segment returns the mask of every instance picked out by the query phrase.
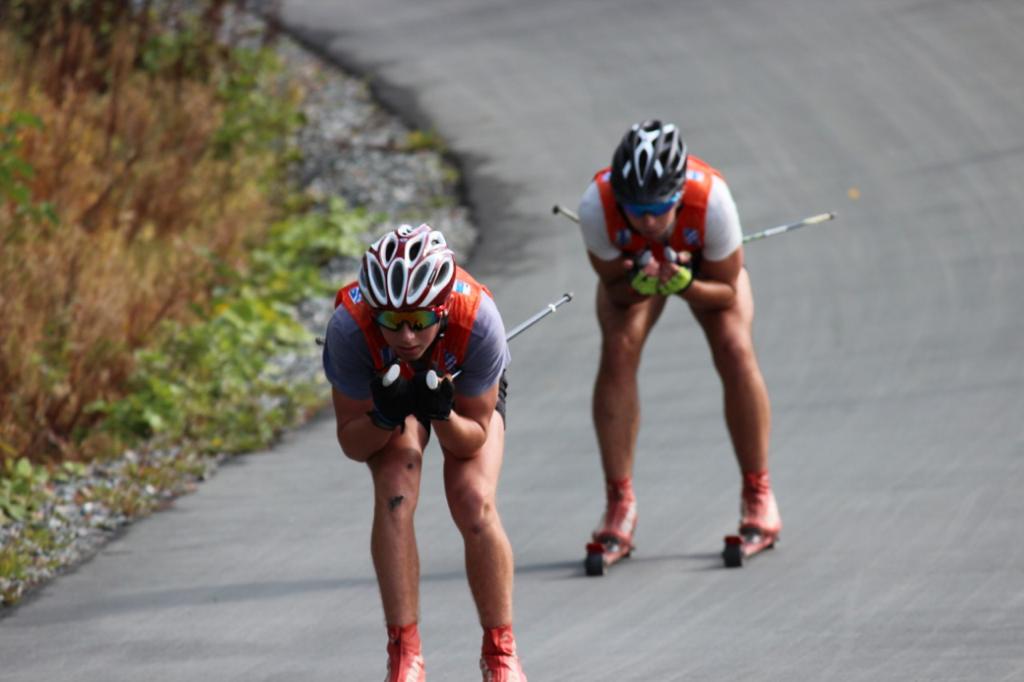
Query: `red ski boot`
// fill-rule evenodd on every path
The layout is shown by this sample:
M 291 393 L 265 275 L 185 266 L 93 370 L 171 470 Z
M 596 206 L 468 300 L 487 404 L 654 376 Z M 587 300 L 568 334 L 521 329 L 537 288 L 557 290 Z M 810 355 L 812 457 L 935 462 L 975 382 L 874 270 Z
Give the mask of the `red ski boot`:
M 480 664 L 483 682 L 528 682 L 516 653 L 516 646 L 511 625 L 506 625 L 498 627 L 485 629 L 483 640 Z
M 634 548 L 633 537 L 637 522 L 637 507 L 630 477 L 619 481 L 609 481 L 606 486 L 607 502 L 606 510 L 592 536 L 592 541 L 587 544 L 587 556 L 585 562 L 586 574 L 590 576 L 604 575 L 606 569 L 621 559 L 629 556 Z
M 424 660 L 422 654 L 421 643 L 417 623 L 404 626 L 388 626 L 388 640 L 387 651 L 388 655 L 387 672 L 385 682 L 425 682 L 426 678 Z
M 775 498 L 772 491 L 768 472 L 746 472 L 743 477 L 743 485 L 739 534 L 725 537 L 725 547 L 722 554 L 726 567 L 741 567 L 744 560 L 764 550 L 773 548 L 778 539 L 782 525 Z

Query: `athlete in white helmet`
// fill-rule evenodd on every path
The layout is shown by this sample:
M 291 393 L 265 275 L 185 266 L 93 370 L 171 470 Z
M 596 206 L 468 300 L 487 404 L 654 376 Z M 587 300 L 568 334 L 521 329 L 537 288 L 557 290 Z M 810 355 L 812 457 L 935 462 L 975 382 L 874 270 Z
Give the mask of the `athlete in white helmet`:
M 640 412 L 637 372 L 644 343 L 670 298 L 683 298 L 705 333 L 724 391 L 725 419 L 742 476 L 740 527 L 744 536 L 774 541 L 782 525 L 768 477 L 770 402 L 752 342 L 753 301 L 750 279 L 743 265 L 742 233 L 736 207 L 725 180 L 719 172 L 688 152 L 675 125 L 650 119 L 630 127 L 615 150 L 611 166 L 598 172 L 584 193 L 579 206 L 580 225 L 590 261 L 598 276 L 597 313 L 602 336 L 601 358 L 593 394 L 593 416 L 606 483 L 607 509 L 592 537 L 611 562 L 630 553 L 638 512 L 632 484 Z
M 480 663 L 484 681 L 525 682 L 512 633 L 513 555 L 494 500 L 504 451 L 506 368 L 510 359 L 503 324 L 490 292 L 457 266 L 442 234 L 423 224 L 416 228 L 405 225 L 375 241 L 363 258 L 358 280 L 338 291 L 335 312 L 329 324 L 323 353 L 325 373 L 333 388 L 338 440 L 347 457 L 368 464 L 375 491 L 371 551 L 382 598 L 388 634 L 388 682 L 422 682 L 426 677 L 419 633 L 419 561 L 413 522 L 418 499 L 424 448 L 432 431 L 436 433 L 444 456 L 444 482 L 449 508 L 464 541 L 467 576 L 484 633 Z

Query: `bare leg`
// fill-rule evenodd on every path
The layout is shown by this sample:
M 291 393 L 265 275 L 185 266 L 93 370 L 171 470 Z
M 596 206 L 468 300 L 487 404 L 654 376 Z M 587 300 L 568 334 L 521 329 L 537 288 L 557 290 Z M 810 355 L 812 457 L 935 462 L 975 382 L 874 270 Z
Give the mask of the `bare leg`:
M 512 624 L 513 556 L 511 546 L 503 527 L 496 507 L 496 492 L 504 452 L 504 424 L 501 416 L 495 412 L 490 421 L 487 439 L 477 456 L 471 459 L 458 459 L 445 452 L 444 475 L 447 500 L 454 520 L 464 540 L 467 577 L 482 626 L 488 628 Z
M 714 362 L 723 384 L 725 419 L 740 469 L 744 472 L 762 472 L 768 470 L 768 454 L 771 424 L 770 402 L 766 386 L 756 358 L 752 337 L 754 303 L 748 274 L 744 269 L 739 277 L 736 303 L 730 308 L 718 311 L 694 311 L 694 316 L 703 328 L 709 344 Z
M 611 302 L 603 285 L 599 282 L 597 294 L 597 316 L 602 335 L 601 356 L 593 393 L 592 413 L 606 481 L 616 481 L 632 476 L 636 444 L 640 421 L 640 411 L 637 375 L 643 347 L 650 331 L 662 313 L 666 299 L 662 297 L 653 297 L 629 307 L 619 306 Z
M 423 448 L 426 442 L 426 430 L 413 419 L 408 418 L 405 433 L 396 434 L 382 450 L 371 457 L 368 461 L 374 484 L 374 515 L 371 536 L 371 552 L 381 594 L 386 623 L 390 625 L 405 625 L 417 622 L 419 615 L 419 561 L 414 529 L 413 519 L 419 493 Z

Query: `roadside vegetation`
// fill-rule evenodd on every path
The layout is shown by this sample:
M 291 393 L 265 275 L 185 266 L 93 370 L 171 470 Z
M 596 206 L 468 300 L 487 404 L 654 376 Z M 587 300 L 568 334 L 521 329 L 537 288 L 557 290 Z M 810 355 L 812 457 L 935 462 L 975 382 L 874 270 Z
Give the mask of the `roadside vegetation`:
M 57 485 L 125 452 L 173 448 L 174 456 L 140 460 L 127 483 L 77 494 L 132 516 L 144 515 L 153 504 L 132 491 L 147 488 L 177 493 L 201 472 L 204 455 L 258 449 L 319 404 L 323 390 L 289 379 L 276 358 L 313 345 L 312 335 L 294 320 L 293 306 L 302 299 L 331 295 L 318 270 L 332 256 L 357 254 L 372 217 L 336 202 L 316 207 L 290 189 L 285 175 L 295 153 L 287 141 L 302 121 L 298 108 L 302 95 L 281 73 L 267 36 L 233 29 L 227 0 L 182 2 L 143 0 L 0 0 L 0 531 L 0 603 L 13 603 L 20 595 L 2 580 L 26 576 L 62 541 L 47 530 Z

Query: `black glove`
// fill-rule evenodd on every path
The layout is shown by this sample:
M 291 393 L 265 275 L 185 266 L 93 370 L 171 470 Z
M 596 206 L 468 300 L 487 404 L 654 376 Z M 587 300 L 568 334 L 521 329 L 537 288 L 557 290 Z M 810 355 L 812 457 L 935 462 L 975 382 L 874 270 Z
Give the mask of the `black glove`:
M 418 417 L 429 420 L 448 420 L 454 403 L 454 385 L 452 379 L 448 377 L 441 379 L 431 370 L 427 372 L 418 373 L 413 380 L 413 385 L 415 396 L 415 412 Z
M 386 372 L 375 377 L 370 384 L 373 400 L 374 408 L 368 415 L 376 426 L 386 430 L 392 430 L 400 426 L 404 427 L 405 418 L 413 413 L 415 405 L 415 397 L 412 384 L 401 376 L 399 366 L 395 363 Z

